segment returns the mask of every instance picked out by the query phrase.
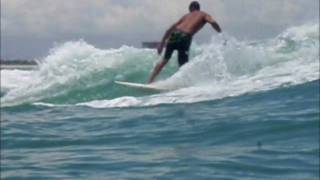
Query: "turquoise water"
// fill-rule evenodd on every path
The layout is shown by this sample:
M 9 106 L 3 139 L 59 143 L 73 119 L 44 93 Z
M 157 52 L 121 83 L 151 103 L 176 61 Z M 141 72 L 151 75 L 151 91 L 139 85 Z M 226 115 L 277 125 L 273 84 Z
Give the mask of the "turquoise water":
M 127 179 L 199 179 L 203 178 L 230 179 L 318 179 L 319 172 L 319 81 L 312 82 L 288 88 L 284 88 L 262 93 L 249 94 L 233 98 L 192 104 L 162 105 L 151 107 L 96 109 L 86 107 L 54 108 L 23 106 L 12 108 L 6 108 L 2 110 L 2 136 L 1 140 L 2 148 L 2 177 L 13 178 L 27 177 L 33 179 L 45 179 L 49 178 L 68 179 Z
M 222 45 L 223 40 L 216 37 L 208 45 L 192 45 L 191 63 L 178 70 L 175 59 L 171 61 L 154 85 L 173 89 L 163 93 L 145 92 L 127 88 L 114 84 L 113 80 L 124 80 L 136 82 L 145 82 L 157 57 L 153 50 L 139 49 L 125 46 L 119 49 L 100 50 L 82 41 L 65 43 L 52 50 L 50 54 L 39 62 L 39 69 L 30 71 L 18 70 L 1 70 L 1 179 L 192 179 L 319 179 L 319 81 L 319 25 L 306 25 L 298 27 L 292 27 L 273 39 L 258 42 L 241 42 L 228 36 L 228 45 Z

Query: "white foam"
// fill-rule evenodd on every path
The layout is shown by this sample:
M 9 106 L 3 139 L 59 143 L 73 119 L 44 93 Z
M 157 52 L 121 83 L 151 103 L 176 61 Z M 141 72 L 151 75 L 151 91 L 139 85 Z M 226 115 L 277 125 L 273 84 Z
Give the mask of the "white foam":
M 12 89 L 17 88 L 27 82 L 30 82 L 32 79 L 32 73 L 31 71 L 21 70 L 13 69 L 15 70 L 8 70 L 5 69 L 1 70 L 1 90 L 2 92 L 6 92 Z
M 98 49 L 81 40 L 76 42 L 67 42 L 52 49 L 49 56 L 40 61 L 38 70 L 30 71 L 2 71 L 1 79 L 4 83 L 2 88 L 8 92 L 1 98 L 2 106 L 10 106 L 25 103 L 39 101 L 46 98 L 50 98 L 65 94 L 70 91 L 78 89 L 94 87 L 98 84 L 104 84 L 113 81 L 113 72 L 118 69 L 124 64 L 129 62 L 138 55 L 142 56 L 150 54 L 150 50 L 138 49 L 125 46 L 118 49 L 112 49 L 104 50 Z M 107 69 L 110 74 L 110 77 L 107 76 L 93 81 L 87 77 L 95 76 L 93 75 L 98 73 L 106 71 Z
M 110 100 L 106 100 L 84 103 L 80 104 L 96 108 L 111 107 L 146 106 L 162 104 L 181 103 L 191 103 L 219 99 L 232 96 L 237 96 L 242 94 L 269 90 L 285 86 L 295 85 L 319 79 L 319 54 L 318 29 L 319 25 L 306 26 L 291 28 L 286 31 L 275 39 L 269 41 L 264 43 L 253 43 L 253 45 L 243 42 L 238 42 L 234 40 L 229 41 L 229 48 L 217 43 L 215 38 L 211 44 L 204 46 L 200 46 L 199 55 L 194 58 L 192 62 L 186 65 L 170 78 L 156 83 L 159 86 L 164 86 L 174 89 L 183 88 L 172 92 L 143 97 L 126 97 L 124 102 L 122 97 Z

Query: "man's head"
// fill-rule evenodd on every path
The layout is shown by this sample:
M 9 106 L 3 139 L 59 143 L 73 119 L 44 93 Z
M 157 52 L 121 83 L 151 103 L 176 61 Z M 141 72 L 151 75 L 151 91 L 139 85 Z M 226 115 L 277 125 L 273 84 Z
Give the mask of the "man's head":
M 196 1 L 192 1 L 189 6 L 189 11 L 191 12 L 196 10 L 200 10 L 200 4 Z

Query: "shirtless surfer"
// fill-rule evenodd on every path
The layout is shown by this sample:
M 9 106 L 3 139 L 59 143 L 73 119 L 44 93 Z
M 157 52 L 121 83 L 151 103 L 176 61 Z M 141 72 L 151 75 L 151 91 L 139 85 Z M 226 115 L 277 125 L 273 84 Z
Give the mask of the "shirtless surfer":
M 187 62 L 188 62 L 189 48 L 192 40 L 192 36 L 196 33 L 207 23 L 211 24 L 211 25 L 216 31 L 220 33 L 221 29 L 216 21 L 208 14 L 206 12 L 200 11 L 200 4 L 196 1 L 192 1 L 189 6 L 189 13 L 185 15 L 178 21 L 169 28 L 165 33 L 159 46 L 157 50 L 159 55 L 161 54 L 164 46 L 166 43 L 166 48 L 164 56 L 162 60 L 155 67 L 149 79 L 148 83 L 152 83 L 156 77 L 161 71 L 162 69 L 167 63 L 171 57 L 174 50 L 178 50 L 178 62 L 180 67 Z

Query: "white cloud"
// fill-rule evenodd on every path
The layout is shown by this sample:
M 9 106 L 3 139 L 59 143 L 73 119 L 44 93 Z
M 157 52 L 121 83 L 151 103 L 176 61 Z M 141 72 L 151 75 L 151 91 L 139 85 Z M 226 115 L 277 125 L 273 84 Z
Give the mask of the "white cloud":
M 175 21 L 182 15 L 187 12 L 189 0 L 178 0 L 174 1 L 166 0 L 157 1 L 151 0 L 135 0 L 118 2 L 113 0 L 89 0 L 54 0 L 2 0 L 1 3 L 3 12 L 1 18 L 3 25 L 2 30 L 9 35 L 24 35 L 28 34 L 33 35 L 53 36 L 57 33 L 74 33 L 87 34 L 91 33 L 104 35 L 124 33 L 130 31 L 143 31 L 148 28 L 161 29 L 165 28 Z M 260 0 L 241 0 L 237 1 L 231 0 L 202 0 L 201 3 L 203 9 L 215 14 L 221 23 L 226 24 L 236 23 L 240 25 L 242 23 L 252 23 L 259 22 L 275 26 L 295 21 L 295 16 L 305 14 L 305 8 L 301 6 L 301 0 L 270 0 L 266 1 Z M 314 0 L 309 1 L 312 5 Z M 304 0 L 306 4 L 308 0 Z

